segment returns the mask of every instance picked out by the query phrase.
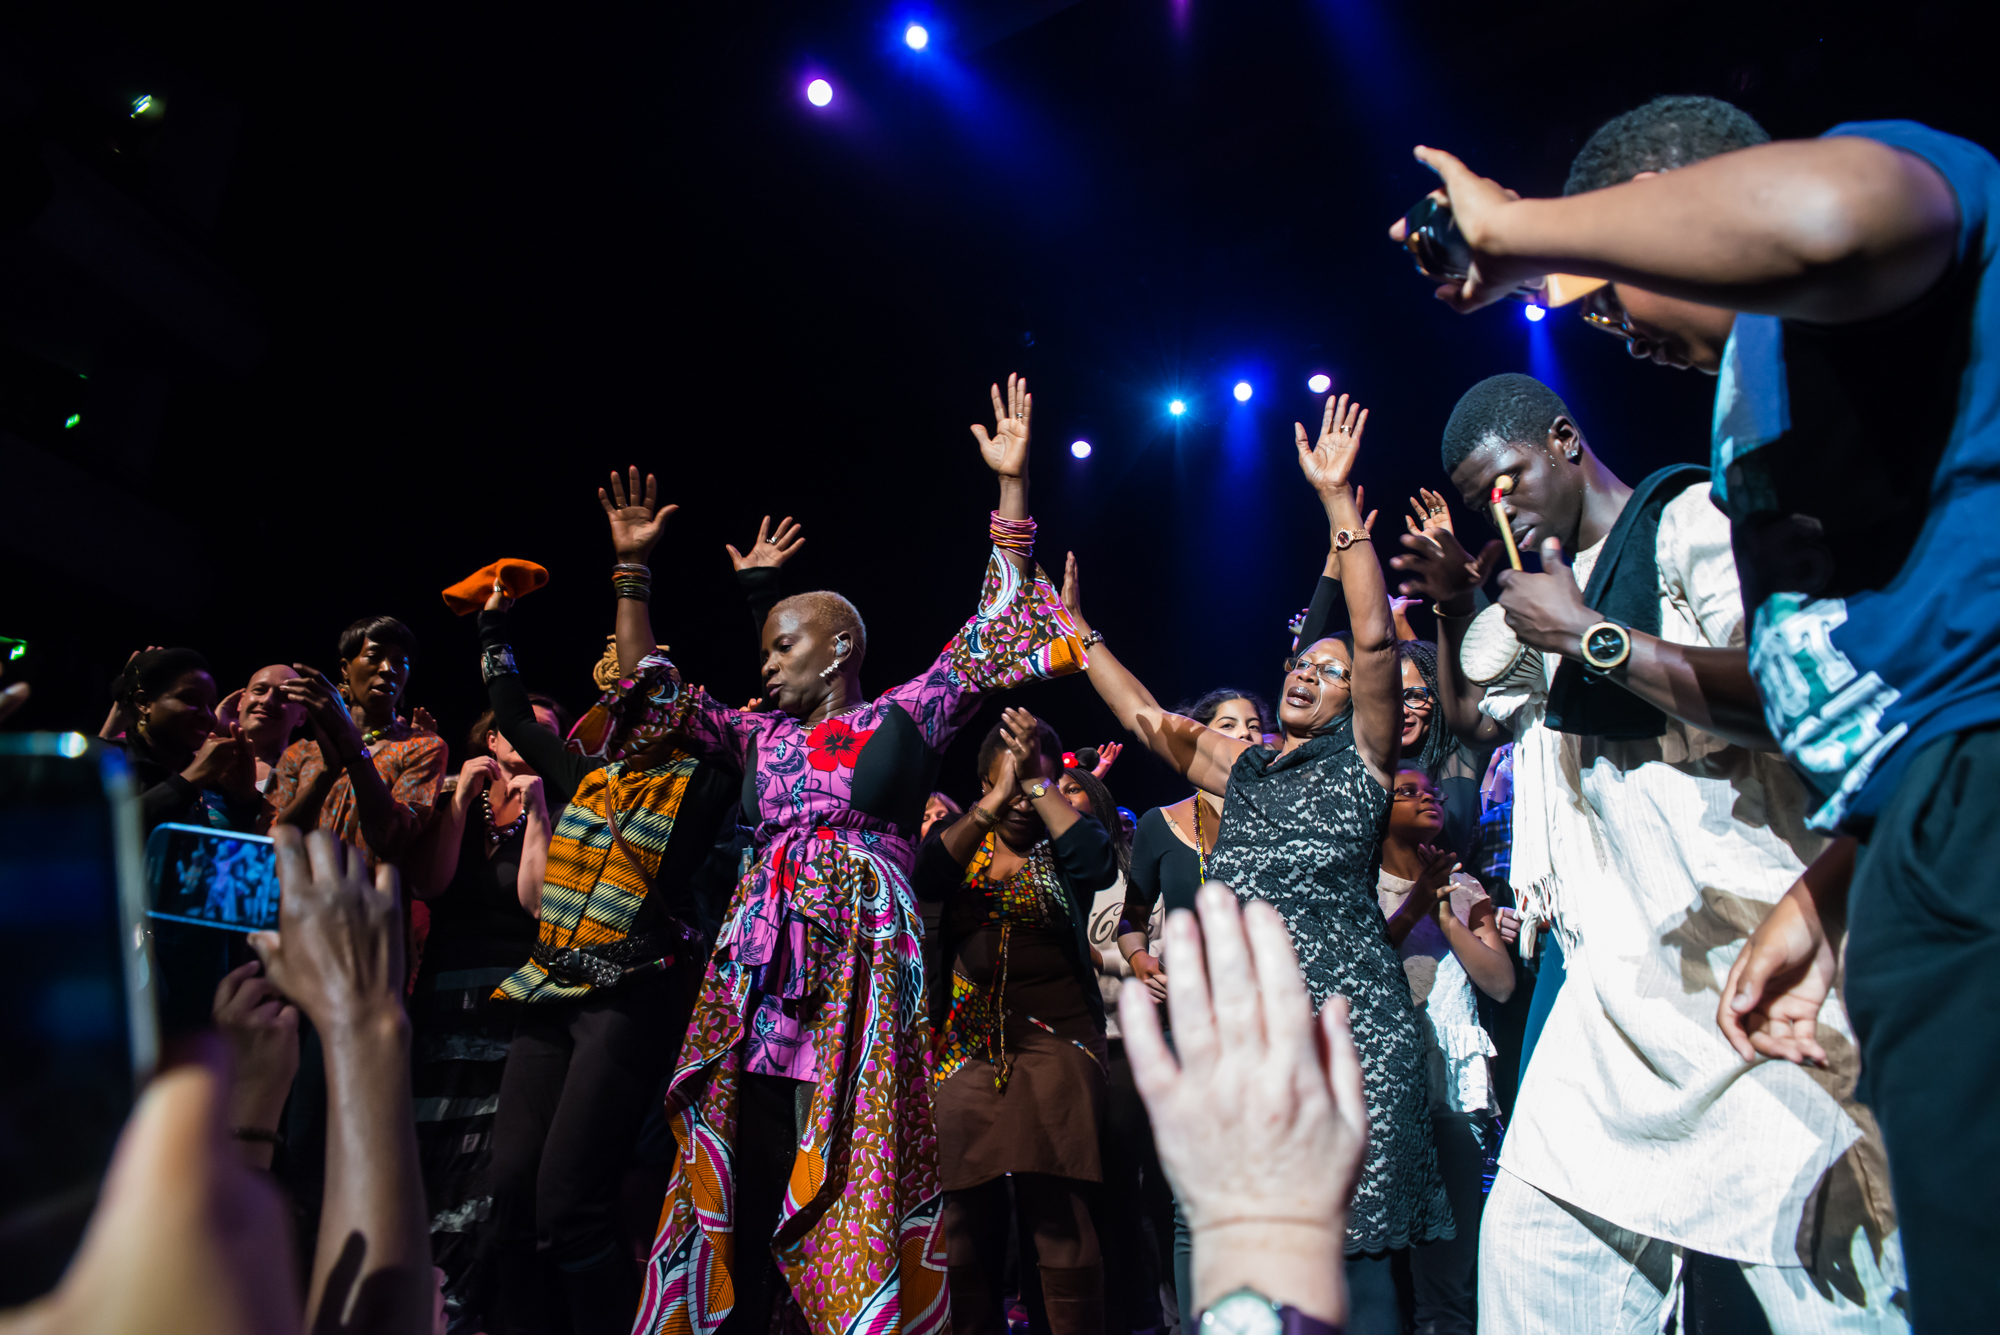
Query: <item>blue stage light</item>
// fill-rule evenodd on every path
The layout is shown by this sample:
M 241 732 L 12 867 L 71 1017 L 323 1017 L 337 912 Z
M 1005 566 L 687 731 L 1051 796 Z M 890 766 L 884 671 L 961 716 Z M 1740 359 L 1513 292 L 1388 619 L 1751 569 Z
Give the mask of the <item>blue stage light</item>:
M 912 23 L 906 29 L 904 36 L 905 43 L 912 50 L 922 50 L 927 47 L 929 40 L 929 33 L 921 24 Z
M 808 102 L 817 107 L 825 107 L 833 100 L 833 90 L 831 84 L 823 78 L 816 78 L 807 85 L 805 92 Z
M 1316 373 L 1309 377 L 1307 383 L 1309 391 L 1315 394 L 1324 394 L 1330 390 L 1332 383 L 1331 377 L 1324 373 Z
M 1175 399 L 1170 402 L 1168 406 L 1169 413 L 1175 416 L 1180 416 L 1185 414 L 1187 410 L 1186 402 L 1180 399 Z
M 1529 304 L 1524 307 L 1524 316 L 1530 323 L 1538 323 L 1546 317 L 1547 311 L 1544 307 L 1534 304 Z
M 1253 388 L 1249 382 L 1241 381 L 1234 386 L 1233 393 L 1235 399 L 1239 402 L 1248 402 L 1253 394 Z
M 1069 450 L 1075 458 L 1082 459 L 1090 457 L 1092 450 L 1092 445 L 1086 440 L 1080 439 L 1073 442 Z

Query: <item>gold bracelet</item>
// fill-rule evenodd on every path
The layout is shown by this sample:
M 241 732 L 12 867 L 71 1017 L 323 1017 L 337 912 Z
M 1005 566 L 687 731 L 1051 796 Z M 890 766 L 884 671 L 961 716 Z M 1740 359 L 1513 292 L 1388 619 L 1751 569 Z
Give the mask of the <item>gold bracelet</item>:
M 1469 619 L 1477 614 L 1472 612 L 1462 613 L 1451 613 L 1442 609 L 1440 605 L 1434 602 L 1430 606 L 1434 615 L 1442 619 Z

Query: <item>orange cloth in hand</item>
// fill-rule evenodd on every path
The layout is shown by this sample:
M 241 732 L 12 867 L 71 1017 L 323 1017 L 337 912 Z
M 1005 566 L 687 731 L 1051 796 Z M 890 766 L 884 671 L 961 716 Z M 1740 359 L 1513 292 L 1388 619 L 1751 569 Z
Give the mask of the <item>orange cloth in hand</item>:
M 544 586 L 548 581 L 548 571 L 540 565 L 520 559 L 503 558 L 443 590 L 442 595 L 446 603 L 457 615 L 464 616 L 482 610 L 491 594 L 497 579 L 510 597 L 517 599 Z

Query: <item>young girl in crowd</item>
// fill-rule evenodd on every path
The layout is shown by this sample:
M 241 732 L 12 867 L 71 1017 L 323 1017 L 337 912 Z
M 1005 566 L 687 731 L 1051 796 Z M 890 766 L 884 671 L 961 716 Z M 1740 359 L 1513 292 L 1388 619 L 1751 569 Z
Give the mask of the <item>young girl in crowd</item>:
M 1401 965 L 1382 930 L 1375 882 L 1403 731 L 1400 662 L 1383 577 L 1349 481 L 1366 415 L 1343 397 L 1329 400 L 1317 448 L 1299 425 L 1295 441 L 1302 471 L 1319 494 L 1332 527 L 1334 555 L 1353 630 L 1352 645 L 1326 639 L 1306 646 L 1290 666 L 1278 715 L 1285 739 L 1278 751 L 1230 737 L 1161 708 L 1144 686 L 1101 645 L 1090 655 L 1088 677 L 1122 722 L 1198 789 L 1228 798 L 1208 876 L 1228 884 L 1242 897 L 1267 899 L 1284 915 L 1316 1004 L 1337 993 L 1350 999 L 1355 1040 L 1362 1056 L 1371 1126 L 1368 1158 L 1348 1223 L 1347 1253 L 1354 1334 L 1400 1328 L 1389 1253 L 1452 1234 L 1451 1210 L 1437 1167 L 1428 1110 L 1424 1044 Z M 1080 614 L 1075 562 L 1070 558 L 1064 597 L 1087 640 L 1099 640 Z M 1188 1219 L 1195 1238 L 1220 1220 Z
M 1060 793 L 1061 747 L 1054 734 L 1024 710 L 1010 709 L 980 747 L 981 801 L 925 841 L 912 878 L 919 897 L 944 900 L 943 951 L 951 970 L 931 982 L 933 1021 L 942 1025 L 942 1056 L 937 1068 L 936 1111 L 953 1329 L 979 1335 L 1004 1335 L 1000 1267 L 1005 1255 L 1011 1193 L 1024 1233 L 1032 1236 L 1050 1329 L 1056 1335 L 1097 1335 L 1104 1330 L 1104 1265 L 1086 1186 L 1105 1180 L 1099 1142 L 1106 1087 L 1105 1017 L 1086 934 L 1089 904 L 1119 876 L 1111 835 L 1094 819 L 1081 813 Z

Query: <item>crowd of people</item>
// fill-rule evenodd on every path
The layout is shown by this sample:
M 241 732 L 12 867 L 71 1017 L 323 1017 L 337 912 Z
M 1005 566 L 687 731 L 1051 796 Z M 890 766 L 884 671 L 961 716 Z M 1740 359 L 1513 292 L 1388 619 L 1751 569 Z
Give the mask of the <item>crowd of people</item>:
M 220 1036 L 154 1082 L 134 1112 L 90 1233 L 60 1288 L 0 1328 L 653 1333 L 1124 1331 L 1356 1332 L 1959 1331 L 1985 1328 L 2000 1289 L 1977 1258 L 1999 1133 L 1985 1115 L 1993 898 L 1977 889 L 2000 757 L 2000 597 L 1980 529 L 2000 480 L 2000 288 L 1986 292 L 2000 164 L 1979 146 L 1906 121 L 1844 125 L 1813 141 L 1778 142 L 1725 102 L 1662 98 L 1605 124 L 1580 151 L 1562 199 L 1527 199 L 1426 148 L 1466 262 L 1448 273 L 1397 223 L 1453 308 L 1571 300 L 1638 358 L 1719 375 L 1710 460 L 1623 481 L 1550 386 L 1511 372 L 1463 388 L 1442 437 L 1439 489 L 1419 493 L 1392 544 L 1357 486 L 1369 413 L 1343 394 L 1294 448 L 1330 529 L 1328 557 L 1273 696 L 1228 685 L 1166 709 L 1085 613 L 1078 557 L 1045 574 L 1028 501 L 1031 395 L 1011 376 L 974 440 L 999 490 L 972 615 L 921 673 L 870 693 L 864 617 L 837 592 L 781 593 L 778 573 L 803 539 L 789 517 L 732 557 L 759 639 L 762 697 L 739 707 L 684 679 L 653 634 L 650 555 L 675 509 L 636 467 L 598 492 L 613 550 L 614 621 L 590 707 L 575 718 L 510 641 L 524 562 L 498 563 L 469 584 L 489 707 L 454 746 L 404 699 L 419 645 L 394 616 L 364 616 L 338 635 L 335 671 L 274 663 L 232 690 L 193 648 L 146 648 L 125 665 L 102 736 L 130 756 L 143 826 L 177 822 L 276 835 L 283 916 L 232 956 L 159 932 L 166 1009 L 204 1013 Z M 978 795 L 935 792 L 941 755 L 992 692 L 1082 675 L 1128 734 L 1192 791 L 1135 817 L 1113 795 L 1120 743 L 1069 752 L 1047 723 L 1011 705 L 977 744 Z

